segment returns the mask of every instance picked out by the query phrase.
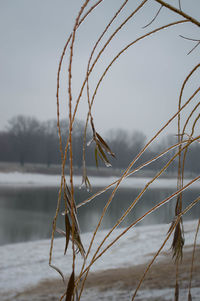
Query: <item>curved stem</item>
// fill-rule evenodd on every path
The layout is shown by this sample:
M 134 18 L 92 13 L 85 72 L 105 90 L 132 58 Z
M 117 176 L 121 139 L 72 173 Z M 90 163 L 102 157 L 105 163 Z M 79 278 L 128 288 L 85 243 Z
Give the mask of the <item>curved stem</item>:
M 182 141 L 173 145 L 156 156 L 149 160 L 144 163 L 136 168 L 129 172 L 125 178 L 127 178 L 131 175 L 132 175 L 140 170 L 145 167 L 152 163 L 166 154 L 170 151 L 173 150 L 180 145 L 181 145 L 188 142 L 188 140 L 182 140 Z M 76 207 L 77 209 L 89 203 L 95 198 L 105 192 L 109 189 L 114 185 L 118 183 L 119 179 L 118 179 L 107 186 L 103 189 L 95 193 L 90 197 L 82 202 L 78 204 L 77 205 Z
M 181 10 L 176 8 L 169 4 L 164 1 L 160 0 L 153 0 L 159 3 L 167 8 L 172 11 L 178 14 L 179 15 L 180 15 L 192 23 L 198 26 L 199 28 L 200 26 L 200 22 L 194 18 L 189 15 L 185 13 Z
M 169 161 L 162 169 L 152 180 L 148 182 L 144 188 L 138 195 L 126 211 L 118 221 L 112 228 L 109 232 L 104 238 L 98 247 L 91 261 L 92 263 L 100 249 L 104 243 L 114 230 L 124 219 L 129 213 L 133 208 L 143 194 L 147 189 L 155 180 L 155 179 L 159 177 L 162 173 L 171 163 L 174 159 L 178 156 L 179 152 L 173 156 Z M 104 216 L 107 209 L 110 204 L 112 199 L 115 192 L 116 187 L 111 195 L 111 196 L 103 210 L 103 212 L 96 229 L 93 236 L 90 244 L 89 249 L 90 250 L 92 245 L 98 229 Z M 86 273 L 86 275 L 83 281 L 81 291 L 82 292 L 84 284 L 86 280 L 87 276 L 89 272 L 89 268 Z M 182 150 L 186 148 L 186 146 L 184 146 Z M 196 140 L 200 137 L 198 137 L 194 139 Z M 189 143 L 191 144 L 191 140 Z
M 194 260 L 196 247 L 197 237 L 200 225 L 200 220 L 199 218 L 198 222 L 195 235 L 193 249 L 191 264 L 190 277 L 189 281 L 189 285 L 188 290 L 189 290 L 189 294 L 191 293 L 192 277 L 194 265 Z
M 130 225 L 119 235 L 103 250 L 94 258 L 93 259 L 84 271 L 82 275 L 79 275 L 82 277 L 84 273 L 86 273 L 94 263 L 95 262 L 114 244 L 124 235 L 132 228 L 135 226 L 147 216 L 159 208 L 164 205 L 168 202 L 173 198 L 185 190 L 191 185 L 197 181 L 199 181 L 200 180 L 200 176 L 199 176 L 195 178 L 186 185 L 179 190 L 174 193 L 170 196 L 156 205 L 147 212 L 142 216 L 135 221 Z M 187 212 L 190 209 L 191 207 L 189 204 Z M 198 198 L 198 200 L 194 202 L 196 203 L 200 200 Z
M 166 238 L 161 246 L 149 264 L 146 269 L 142 277 L 141 278 L 139 283 L 136 289 L 132 298 L 132 301 L 134 301 L 134 300 L 139 289 L 146 276 L 147 272 L 149 271 L 155 260 L 158 256 L 169 239 L 172 234 L 172 233 L 177 225 L 180 221 L 183 215 L 187 213 L 191 208 L 199 202 L 200 198 L 199 196 L 198 198 L 193 201 L 190 205 L 186 207 L 186 209 L 177 216 L 176 219 L 173 224 Z

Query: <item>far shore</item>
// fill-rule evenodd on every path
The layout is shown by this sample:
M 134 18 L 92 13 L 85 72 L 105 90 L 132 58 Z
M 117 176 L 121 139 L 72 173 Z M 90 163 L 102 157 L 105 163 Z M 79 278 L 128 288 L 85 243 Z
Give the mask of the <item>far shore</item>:
M 31 163 L 25 163 L 23 166 L 16 162 L 0 162 L 0 172 L 10 173 L 11 172 L 32 173 L 52 175 L 61 175 L 62 168 L 61 165 L 57 164 L 53 164 L 49 166 L 48 166 L 44 164 L 35 163 L 37 164 Z M 87 171 L 88 176 L 108 177 L 112 176 L 119 177 L 123 174 L 123 170 L 119 169 L 110 168 L 102 167 L 97 168 L 95 167 L 89 167 L 88 166 Z M 135 173 L 134 172 L 134 177 L 141 177 L 150 178 L 155 176 L 156 172 L 155 170 L 146 170 L 145 168 Z M 161 175 L 161 178 L 168 178 L 172 179 L 177 177 L 177 173 L 175 172 L 166 172 Z M 74 175 L 82 175 L 82 168 L 80 167 L 74 167 Z M 185 178 L 191 178 L 195 177 L 195 174 L 186 172 L 185 174 Z M 65 169 L 65 173 L 69 175 L 69 170 L 67 166 Z

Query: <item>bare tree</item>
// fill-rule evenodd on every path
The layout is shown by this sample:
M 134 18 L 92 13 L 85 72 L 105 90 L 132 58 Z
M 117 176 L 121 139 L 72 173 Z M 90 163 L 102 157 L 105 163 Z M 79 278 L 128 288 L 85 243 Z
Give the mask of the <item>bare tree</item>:
M 8 130 L 12 136 L 13 142 L 13 148 L 15 145 L 15 152 L 17 152 L 19 161 L 22 166 L 25 162 L 30 161 L 31 155 L 36 155 L 37 145 L 37 139 L 38 137 L 41 133 L 41 129 L 40 124 L 37 119 L 31 117 L 27 117 L 20 115 L 19 116 L 13 117 L 9 122 L 8 126 Z

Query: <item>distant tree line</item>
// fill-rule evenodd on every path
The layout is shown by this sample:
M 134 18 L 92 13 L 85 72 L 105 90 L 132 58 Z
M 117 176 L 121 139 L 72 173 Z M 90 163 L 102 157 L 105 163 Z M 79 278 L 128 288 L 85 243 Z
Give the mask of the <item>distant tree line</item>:
M 61 163 L 60 155 L 59 142 L 57 130 L 57 120 L 49 120 L 45 122 L 41 122 L 34 118 L 20 115 L 12 118 L 8 123 L 6 130 L 0 132 L 0 162 L 19 162 L 22 166 L 26 163 L 42 163 L 48 166 Z M 141 132 L 135 131 L 131 134 L 124 130 L 119 129 L 117 130 L 110 130 L 106 135 L 105 139 L 108 143 L 112 151 L 116 154 L 116 158 L 108 158 L 115 168 L 126 168 L 130 162 L 144 146 L 146 142 L 146 136 Z M 73 156 L 74 164 L 78 167 L 82 167 L 82 151 L 84 127 L 84 122 L 80 121 L 75 121 L 73 131 L 74 131 L 73 142 Z M 199 142 L 191 146 L 187 154 L 187 162 L 185 168 L 188 171 L 198 173 L 200 169 L 199 154 L 200 148 Z M 162 142 L 152 149 L 147 150 L 142 157 L 138 161 L 136 166 L 150 159 L 161 151 L 167 146 L 173 145 L 177 141 L 177 136 L 168 136 Z M 169 160 L 173 153 L 171 152 L 150 165 L 145 168 L 149 169 L 158 170 Z M 96 166 L 94 152 L 94 147 L 92 143 L 86 150 L 86 156 L 87 166 Z M 62 134 L 63 150 L 67 141 L 68 123 L 66 120 L 61 120 L 60 124 Z M 173 171 L 177 166 L 177 160 L 170 165 L 168 170 Z M 87 132 L 87 141 L 91 140 L 92 136 L 90 131 Z M 99 162 L 99 166 L 103 166 L 103 162 Z

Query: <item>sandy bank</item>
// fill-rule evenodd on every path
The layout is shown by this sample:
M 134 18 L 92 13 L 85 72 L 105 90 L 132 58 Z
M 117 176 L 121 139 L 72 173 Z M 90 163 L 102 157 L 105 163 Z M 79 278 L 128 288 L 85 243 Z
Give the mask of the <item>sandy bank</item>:
M 142 264 L 143 265 L 131 266 L 127 268 L 114 269 L 110 269 L 89 274 L 86 284 L 86 289 L 81 300 L 126 300 L 130 300 L 130 297 L 133 293 L 144 271 L 146 265 Z M 172 300 L 173 298 L 175 279 L 175 265 L 171 258 L 171 253 L 164 253 L 164 259 L 155 262 L 151 269 L 148 273 L 135 300 L 152 301 Z M 53 281 L 44 281 L 34 287 L 30 288 L 15 296 L 14 300 L 19 301 L 31 300 L 46 301 L 50 301 L 59 300 L 59 298 L 65 290 L 65 287 L 63 283 L 60 279 L 56 279 Z M 184 248 L 184 254 L 183 261 L 180 267 L 180 287 L 181 291 L 185 296 L 180 298 L 182 300 L 187 300 L 187 294 L 185 290 L 188 286 L 191 262 L 192 249 L 191 245 Z M 194 287 L 194 291 L 193 300 L 199 300 L 200 297 L 195 288 L 200 288 L 200 247 L 198 246 L 195 257 L 195 266 L 193 274 L 192 287 Z

